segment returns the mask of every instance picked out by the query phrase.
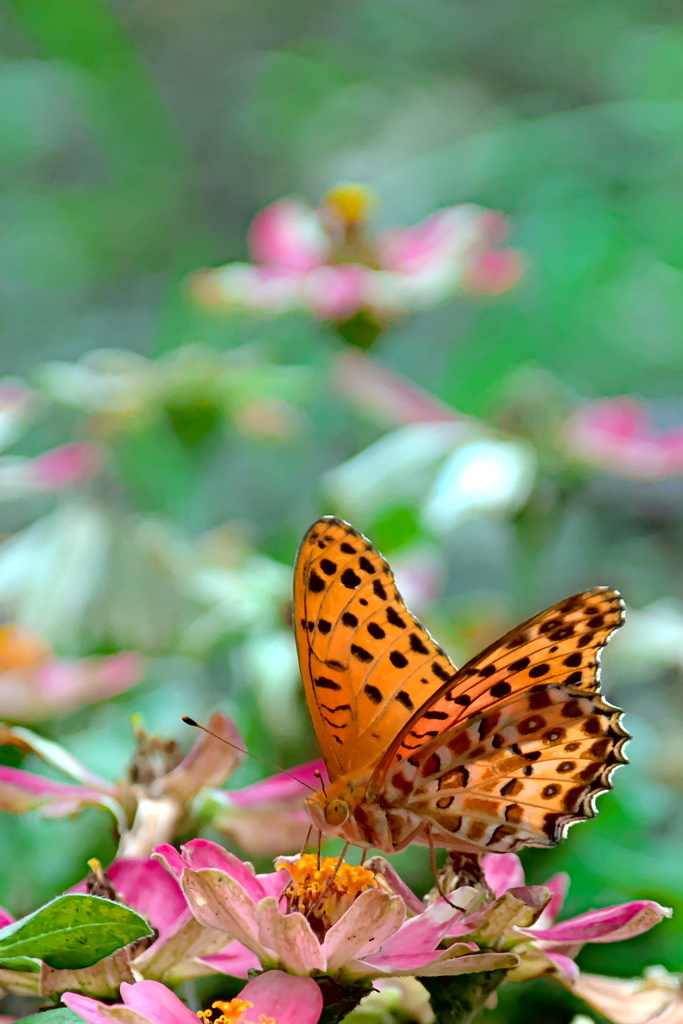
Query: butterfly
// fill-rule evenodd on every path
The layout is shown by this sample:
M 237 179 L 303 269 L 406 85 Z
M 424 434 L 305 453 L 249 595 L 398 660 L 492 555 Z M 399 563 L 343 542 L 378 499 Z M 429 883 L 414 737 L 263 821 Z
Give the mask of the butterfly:
M 395 853 L 414 843 L 473 853 L 515 851 L 525 846 L 549 847 L 563 839 L 570 824 L 595 816 L 596 796 L 608 789 L 614 768 L 628 762 L 622 751 L 629 736 L 620 723 L 621 713 L 599 693 L 599 657 L 611 634 L 624 622 L 624 604 L 617 590 L 600 586 L 564 600 L 521 623 L 458 670 L 403 602 L 387 562 L 365 537 L 341 519 L 325 516 L 309 528 L 298 551 L 294 582 L 294 626 L 307 703 L 330 782 L 306 801 L 314 826 L 362 848 Z

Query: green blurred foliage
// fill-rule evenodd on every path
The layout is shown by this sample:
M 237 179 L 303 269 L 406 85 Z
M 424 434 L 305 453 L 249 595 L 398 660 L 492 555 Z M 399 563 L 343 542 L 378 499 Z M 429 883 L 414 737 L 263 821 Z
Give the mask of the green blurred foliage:
M 116 488 L 100 498 L 117 511 L 159 517 L 191 537 L 228 522 L 238 523 L 256 549 L 290 566 L 305 526 L 330 508 L 320 483 L 324 473 L 381 436 L 378 428 L 350 409 L 327 383 L 326 370 L 343 343 L 325 327 L 298 316 L 272 321 L 214 319 L 189 304 L 182 278 L 197 267 L 245 258 L 245 229 L 256 210 L 285 193 L 316 199 L 337 180 L 358 179 L 374 187 L 380 223 L 411 223 L 440 206 L 470 200 L 506 212 L 530 267 L 520 287 L 498 299 L 472 299 L 404 321 L 379 341 L 375 356 L 464 412 L 533 438 L 541 460 L 540 480 L 529 504 L 506 523 L 469 523 L 436 542 L 449 572 L 446 590 L 424 619 L 461 657 L 473 653 L 473 619 L 506 626 L 568 593 L 602 582 L 618 586 L 635 609 L 663 596 L 683 600 L 683 487 L 679 479 L 652 485 L 575 472 L 544 449 L 543 409 L 568 409 L 581 398 L 634 393 L 653 401 L 662 426 L 683 422 L 683 36 L 679 6 L 668 0 L 552 3 L 456 0 L 348 0 L 344 4 L 151 0 L 4 0 L 0 8 L 0 341 L 4 371 L 34 380 L 38 364 L 112 346 L 157 357 L 190 342 L 228 349 L 251 344 L 262 360 L 308 367 L 318 375 L 301 404 L 304 427 L 281 444 L 218 428 L 216 406 L 174 400 L 158 418 L 114 440 Z M 654 898 L 676 909 L 674 920 L 625 945 L 586 948 L 579 962 L 589 970 L 631 976 L 652 962 L 680 971 L 683 961 L 681 759 L 667 754 L 683 741 L 683 689 L 680 669 L 652 664 L 633 680 L 617 678 L 605 658 L 607 692 L 631 713 L 633 765 L 621 772 L 596 821 L 577 827 L 556 853 L 531 852 L 524 858 L 534 883 L 562 868 L 573 876 L 568 912 L 638 897 Z M 108 703 L 39 726 L 111 778 L 131 757 L 130 715 L 141 710 L 150 728 L 182 736 L 181 713 L 204 714 L 218 702 L 235 716 L 253 752 L 292 764 L 316 753 L 297 691 L 295 722 L 276 736 L 267 735 L 238 637 L 230 635 L 197 658 L 166 639 L 144 685 Z M 1 901 L 22 914 L 81 876 L 88 856 L 112 857 L 107 816 L 92 810 L 75 822 L 4 818 L 1 833 Z M 505 995 L 490 1020 L 567 1022 L 579 1006 L 546 981 Z M 425 537 L 414 508 L 400 507 L 359 525 L 389 554 Z M 83 418 L 64 410 L 36 421 L 21 451 L 35 453 L 84 431 Z M 12 533 L 49 506 L 42 498 L 30 507 L 4 507 L 2 531 Z M 429 886 L 427 857 L 419 850 L 396 858 L 414 886 Z M 233 782 L 259 778 L 261 767 L 247 763 Z M 72 654 L 108 649 L 101 635 Z

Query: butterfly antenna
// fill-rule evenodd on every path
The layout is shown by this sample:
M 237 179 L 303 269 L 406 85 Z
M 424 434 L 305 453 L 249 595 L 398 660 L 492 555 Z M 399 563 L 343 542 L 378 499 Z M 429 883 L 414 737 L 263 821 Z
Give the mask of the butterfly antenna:
M 200 730 L 240 752 L 257 760 L 269 767 L 275 769 L 291 778 L 295 781 L 313 792 L 318 792 L 315 788 L 302 780 L 289 771 L 250 752 L 201 724 L 197 722 L 189 716 L 184 715 L 181 720 L 186 724 Z M 315 774 L 319 776 L 320 772 L 316 770 Z
M 321 771 L 319 769 L 315 769 L 313 773 L 315 777 L 319 779 L 323 793 L 327 798 L 327 795 L 323 778 Z

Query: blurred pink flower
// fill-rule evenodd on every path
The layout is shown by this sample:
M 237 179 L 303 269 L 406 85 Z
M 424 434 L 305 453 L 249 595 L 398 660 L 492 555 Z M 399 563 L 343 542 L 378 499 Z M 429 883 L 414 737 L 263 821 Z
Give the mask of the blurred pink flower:
M 319 869 L 314 854 L 278 861 L 278 870 L 268 875 L 255 876 L 252 869 L 220 847 L 205 840 L 194 840 L 183 847 L 180 855 L 173 847 L 163 846 L 156 851 L 180 883 L 193 914 L 204 926 L 225 932 L 251 951 L 265 968 L 277 967 L 301 976 L 319 971 L 349 980 L 408 975 L 442 976 L 513 967 L 518 961 L 517 956 L 499 952 L 481 953 L 474 943 L 458 942 L 443 950 L 438 945 L 466 915 L 440 899 L 426 909 L 411 893 L 408 897 L 381 889 L 372 870 L 347 864 L 337 867 L 337 858 L 323 858 Z M 464 895 L 467 901 L 478 895 L 470 888 Z M 218 958 L 208 957 L 207 962 L 215 965 Z
M 628 979 L 606 977 L 584 973 L 570 986 L 571 991 L 604 1017 L 617 1024 L 683 1024 L 683 993 L 680 977 L 670 974 L 661 967 L 653 967 L 646 970 L 644 978 Z
M 300 200 L 286 199 L 276 201 L 256 215 L 247 237 L 254 264 L 235 263 L 213 270 L 204 270 L 193 276 L 193 292 L 200 303 L 212 309 L 244 308 L 272 315 L 300 308 L 312 312 L 316 317 L 341 324 L 364 312 L 381 327 L 382 320 L 420 308 L 429 308 L 449 298 L 461 289 L 495 295 L 512 288 L 523 274 L 523 262 L 514 250 L 496 248 L 507 230 L 501 215 L 468 203 L 439 211 L 414 227 L 394 229 L 376 237 L 367 229 L 368 189 L 352 184 L 334 188 L 316 210 Z
M 280 1024 L 317 1024 L 322 1011 L 322 998 L 319 987 L 311 979 L 295 978 L 278 971 L 272 971 L 255 978 L 246 985 L 238 997 L 227 1002 L 217 1000 L 212 1007 L 220 1013 L 213 1024 L 256 1024 L 272 1020 Z M 211 1011 L 203 1011 L 196 1015 L 172 992 L 159 982 L 146 980 L 120 986 L 123 1004 L 108 1005 L 74 993 L 63 994 L 62 1001 L 88 1024 L 110 1024 L 124 1018 L 129 1024 L 197 1024 L 197 1016 L 206 1024 L 211 1024 L 213 1015 Z
M 332 378 L 333 385 L 371 419 L 383 426 L 403 426 L 415 423 L 463 422 L 466 418 L 420 386 L 376 361 L 369 355 L 348 348 L 335 356 Z
M 84 704 L 106 699 L 126 691 L 138 683 L 144 675 L 145 667 L 143 657 L 133 652 L 123 652 L 106 657 L 77 659 L 56 659 L 42 641 L 27 630 L 17 625 L 0 626 L 0 717 L 11 720 L 26 721 L 38 720 L 66 713 Z
M 206 790 L 201 815 L 210 819 L 212 826 L 240 847 L 255 856 L 273 856 L 284 851 L 290 852 L 301 848 L 310 825 L 310 818 L 304 806 L 304 791 L 306 787 L 320 788 L 320 779 L 327 782 L 327 772 L 323 761 L 319 759 L 288 770 L 288 774 L 281 773 L 237 790 Z M 295 780 L 300 779 L 303 785 Z
M 571 455 L 610 474 L 634 479 L 653 480 L 680 475 L 683 471 L 683 426 L 665 430 L 655 429 L 645 405 L 632 397 L 602 399 L 580 405 L 564 426 L 564 444 Z
M 0 766 L 0 808 L 17 814 L 38 808 L 45 817 L 71 816 L 90 804 L 108 809 L 117 820 L 120 837 L 119 859 L 146 857 L 161 842 L 171 842 L 181 821 L 193 813 L 239 843 L 247 851 L 260 855 L 300 847 L 310 824 L 304 809 L 305 785 L 300 785 L 292 775 L 313 786 L 317 781 L 314 772 L 323 768 L 320 761 L 292 769 L 290 775 L 279 774 L 238 791 L 217 790 L 242 760 L 243 741 L 235 725 L 225 714 L 215 712 L 208 725 L 217 738 L 203 732 L 183 758 L 174 742 L 147 736 L 143 729 L 136 729 L 137 750 L 129 771 L 116 784 L 96 776 L 62 747 L 19 727 L 0 729 L 0 742 L 13 744 L 44 759 L 76 782 L 59 782 L 22 769 Z
M 101 467 L 101 456 L 99 447 L 93 442 L 73 442 L 49 450 L 34 458 L 27 458 L 19 456 L 6 456 L 0 459 L 0 499 L 9 500 L 39 493 L 51 493 L 64 491 L 89 480 Z

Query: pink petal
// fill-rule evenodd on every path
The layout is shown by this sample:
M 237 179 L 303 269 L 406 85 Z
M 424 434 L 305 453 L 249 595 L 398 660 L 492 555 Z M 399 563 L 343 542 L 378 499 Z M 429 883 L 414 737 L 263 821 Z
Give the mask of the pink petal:
M 463 910 L 454 910 L 443 899 L 439 899 L 417 916 L 405 921 L 399 929 L 381 946 L 381 955 L 392 955 L 430 952 L 432 960 L 437 954 L 437 946 L 447 935 L 451 935 L 453 927 L 464 919 Z
M 544 942 L 560 943 L 587 942 L 604 943 L 625 940 L 650 929 L 664 918 L 672 916 L 672 911 L 653 901 L 639 900 L 622 905 L 618 905 L 590 911 L 546 929 L 537 930 L 521 928 L 520 931 Z
M 372 287 L 372 277 L 375 272 L 359 264 L 348 263 L 319 267 L 308 274 L 304 283 L 304 294 L 312 311 L 318 318 L 339 321 L 348 319 L 367 306 Z
M 177 923 L 179 919 L 189 914 L 186 901 L 178 883 L 164 868 L 158 861 L 151 859 L 113 861 L 107 870 L 107 875 L 117 891 L 121 894 L 127 904 L 137 910 L 161 933 Z
M 570 876 L 565 872 L 560 872 L 544 883 L 545 887 L 549 889 L 553 894 L 550 901 L 533 927 L 538 928 L 544 928 L 548 927 L 554 923 L 561 912 L 570 882 Z
M 61 998 L 63 1003 L 76 1014 L 89 1024 L 110 1024 L 109 1019 L 101 1014 L 101 1010 L 106 1005 L 94 999 L 76 993 L 68 992 L 62 994 Z
M 212 732 L 228 741 L 228 744 L 201 731 L 190 750 L 177 767 L 163 779 L 163 792 L 171 794 L 184 801 L 190 800 L 203 786 L 218 786 L 238 767 L 244 757 L 244 743 L 238 729 L 229 717 L 218 710 L 212 715 L 208 725 Z
M 380 856 L 374 856 L 366 862 L 367 869 L 385 877 L 390 889 L 403 899 L 408 909 L 414 914 L 422 914 L 425 910 L 425 905 L 412 891 L 405 883 L 388 860 Z
M 425 390 L 392 370 L 382 366 L 366 354 L 350 350 L 346 350 L 336 355 L 332 380 L 335 387 L 370 417 L 384 426 L 401 426 L 413 423 L 457 421 L 460 417 L 455 411 Z
M 257 1021 L 261 1016 L 274 1018 L 277 1024 L 316 1024 L 322 1012 L 323 1002 L 319 986 L 311 978 L 293 977 L 278 970 L 271 970 L 250 981 L 240 993 L 239 997 L 254 1004 L 247 1015 Z
M 464 974 L 501 969 L 509 969 L 518 965 L 519 957 L 513 953 L 486 952 L 453 957 L 453 958 L 434 962 L 411 972 L 417 977 L 458 976 Z
M 510 888 L 524 886 L 525 881 L 524 870 L 519 857 L 515 854 L 484 854 L 481 862 L 487 883 L 496 897 L 500 897 Z
M 573 982 L 579 977 L 579 969 L 574 960 L 567 956 L 558 952 L 545 950 L 545 955 L 556 967 L 559 973 L 565 978 Z
M 406 914 L 405 905 L 399 896 L 390 896 L 375 889 L 370 889 L 363 892 L 337 922 L 330 928 L 323 942 L 323 950 L 327 958 L 327 971 L 332 972 L 342 969 L 346 962 L 358 958 L 364 958 L 380 949 L 387 941 L 403 924 Z
M 13 923 L 15 919 L 11 913 L 4 908 L 0 906 L 0 928 L 4 927 L 9 924 Z
M 296 912 L 288 914 L 280 913 L 275 898 L 269 898 L 260 902 L 256 908 L 255 915 L 258 926 L 258 937 L 263 946 L 274 951 L 279 963 L 291 973 L 301 975 L 309 974 L 313 970 L 326 970 L 326 960 L 321 946 L 310 925 L 303 914 Z
M 19 769 L 0 766 L 0 809 L 16 813 L 21 813 L 36 808 L 42 808 L 44 813 L 54 817 L 74 814 L 84 806 L 89 804 L 109 806 L 106 796 L 102 793 L 84 786 L 76 786 L 62 783 Z
M 235 855 L 228 851 L 218 844 L 209 840 L 195 839 L 182 846 L 182 852 L 185 864 L 195 870 L 206 868 L 215 868 L 230 875 L 255 902 L 263 898 L 268 894 L 262 883 L 256 876 L 251 866 L 244 863 Z
M 479 294 L 495 296 L 502 294 L 515 286 L 524 275 L 525 267 L 525 262 L 518 250 L 506 248 L 491 250 L 477 257 L 469 267 L 466 276 L 466 285 L 469 290 Z
M 185 869 L 186 865 L 185 861 L 182 856 L 174 847 L 169 844 L 161 844 L 156 847 L 152 856 L 160 861 L 166 868 L 176 879 L 180 880 Z
M 658 985 L 655 978 L 636 979 L 611 978 L 582 972 L 571 986 L 571 991 L 590 1006 L 615 1024 L 645 1024 L 657 1022 L 663 1024 L 680 1024 L 683 1020 L 683 1001 L 675 980 L 663 979 L 663 984 Z
M 241 807 L 253 806 L 262 803 L 266 804 L 287 801 L 303 800 L 306 795 L 306 786 L 298 784 L 290 775 L 294 775 L 308 785 L 320 790 L 321 783 L 314 773 L 320 770 L 324 784 L 328 781 L 326 769 L 323 761 L 319 759 L 291 769 L 288 775 L 281 773 L 238 790 L 229 790 L 230 800 Z
M 102 460 L 99 447 L 91 442 L 74 442 L 59 446 L 31 460 L 31 468 L 39 486 L 46 491 L 55 491 L 71 487 L 75 484 L 88 480 L 100 470 Z
M 272 203 L 255 215 L 248 232 L 248 246 L 255 260 L 265 265 L 272 264 L 297 272 L 306 272 L 325 262 L 329 251 L 329 240 L 316 213 L 304 203 L 291 199 L 284 199 Z
M 189 1010 L 171 990 L 161 983 L 150 980 L 144 980 L 133 984 L 121 983 L 121 994 L 124 1004 L 131 1009 L 145 1017 L 154 1024 L 197 1024 L 196 1015 Z
M 217 929 L 238 940 L 257 955 L 263 964 L 275 966 L 276 958 L 273 950 L 264 946 L 259 939 L 259 930 L 256 919 L 256 904 L 242 887 L 228 875 L 215 869 L 204 869 L 198 872 L 187 868 L 182 875 L 183 892 L 196 919 L 207 927 Z
M 269 315 L 281 314 L 304 306 L 302 291 L 304 278 L 301 272 L 277 268 L 271 265 L 266 268 L 247 264 L 234 263 L 219 268 L 200 271 L 194 274 L 191 283 L 191 291 L 196 302 L 210 310 L 222 311 L 242 308 Z
M 260 970 L 260 962 L 257 956 L 238 941 L 233 941 L 225 949 L 218 953 L 202 957 L 201 962 L 206 964 L 214 970 L 235 977 L 247 978 L 249 970 Z

